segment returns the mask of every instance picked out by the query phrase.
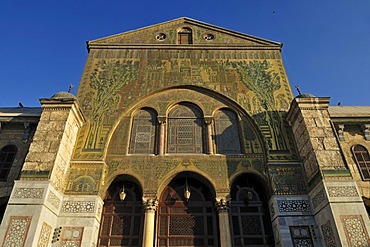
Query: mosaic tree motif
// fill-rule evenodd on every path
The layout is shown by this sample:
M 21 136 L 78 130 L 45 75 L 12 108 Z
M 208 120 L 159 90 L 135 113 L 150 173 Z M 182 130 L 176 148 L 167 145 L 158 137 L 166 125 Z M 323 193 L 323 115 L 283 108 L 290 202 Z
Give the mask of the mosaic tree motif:
M 92 149 L 96 148 L 104 142 L 104 140 L 99 139 L 100 130 L 105 118 L 112 115 L 116 112 L 117 106 L 121 99 L 119 93 L 123 86 L 137 79 L 138 75 L 138 65 L 128 61 L 117 61 L 109 62 L 102 60 L 90 75 L 90 86 L 94 91 L 87 94 L 84 103 L 84 107 L 91 110 L 89 115 L 90 119 L 90 124 L 88 138 L 84 148 Z
M 282 131 L 282 118 L 280 113 L 276 108 L 274 92 L 281 88 L 280 75 L 272 69 L 272 65 L 266 60 L 261 61 L 237 62 L 231 62 L 232 67 L 234 67 L 239 74 L 242 81 L 256 96 L 254 100 L 256 105 L 260 105 L 263 112 L 255 117 L 259 125 L 269 125 L 271 132 L 275 134 L 274 138 L 275 140 L 277 150 L 286 150 L 287 146 L 281 133 Z M 269 147 L 272 148 L 272 141 L 267 138 L 268 140 Z

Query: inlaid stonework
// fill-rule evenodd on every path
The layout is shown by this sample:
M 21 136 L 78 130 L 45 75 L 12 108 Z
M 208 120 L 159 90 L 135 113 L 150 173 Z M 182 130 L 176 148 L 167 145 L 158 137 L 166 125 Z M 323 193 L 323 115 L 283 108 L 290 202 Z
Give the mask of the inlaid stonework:
M 334 235 L 333 229 L 332 229 L 330 220 L 328 220 L 325 224 L 321 225 L 321 228 L 323 236 L 324 239 L 327 247 L 335 247 L 337 246 Z
M 43 222 L 43 224 L 40 233 L 37 247 L 45 247 L 49 246 L 49 240 L 51 235 L 52 227 L 45 222 Z
M 42 199 L 45 189 L 43 188 L 16 188 L 13 195 L 13 198 L 21 199 Z
M 278 208 L 279 212 L 303 212 L 307 213 L 311 212 L 310 205 L 308 200 L 277 200 Z
M 62 205 L 62 212 L 67 213 L 93 213 L 95 209 L 95 202 L 93 201 L 64 201 Z
M 330 197 L 355 197 L 359 196 L 355 186 L 333 186 L 331 187 L 327 187 L 328 193 Z
M 2 246 L 5 247 L 12 246 L 23 247 L 27 236 L 32 217 L 28 216 L 11 216 L 9 220 L 8 227 L 6 232 L 6 236 L 5 238 Z
M 366 247 L 370 245 L 369 235 L 368 234 L 361 215 L 344 215 L 340 217 L 344 228 L 347 239 L 348 245 L 352 247 Z
M 63 227 L 63 229 L 61 235 L 61 246 L 64 247 L 77 247 L 81 246 L 81 244 L 84 228 L 82 227 Z
M 60 198 L 59 198 L 51 191 L 50 190 L 47 201 L 51 204 L 57 209 L 58 209 L 61 201 Z

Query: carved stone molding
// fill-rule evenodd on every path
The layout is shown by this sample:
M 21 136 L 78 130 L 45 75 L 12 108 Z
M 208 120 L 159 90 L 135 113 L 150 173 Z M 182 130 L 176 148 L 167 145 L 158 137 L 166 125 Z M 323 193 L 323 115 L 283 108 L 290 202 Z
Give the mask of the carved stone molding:
M 16 188 L 13 195 L 13 198 L 22 199 L 42 199 L 45 189 L 43 188 Z
M 8 227 L 6 232 L 4 241 L 2 246 L 23 246 L 27 236 L 32 217 L 28 216 L 11 216 L 9 220 Z
M 64 201 L 62 205 L 62 212 L 67 213 L 93 213 L 95 209 L 95 202 L 93 201 Z
M 310 205 L 308 200 L 278 200 L 277 203 L 279 212 L 307 212 L 307 213 L 311 212 Z
M 216 200 L 215 205 L 218 212 L 228 212 L 230 204 L 230 200 L 226 198 L 216 198 Z
M 327 187 L 328 193 L 330 197 L 355 197 L 359 196 L 355 186 L 334 186 L 332 187 Z
M 145 211 L 156 211 L 158 206 L 158 200 L 156 199 L 143 199 L 143 204 Z
M 48 196 L 47 201 L 51 204 L 56 208 L 58 209 L 61 201 L 52 191 L 50 191 Z

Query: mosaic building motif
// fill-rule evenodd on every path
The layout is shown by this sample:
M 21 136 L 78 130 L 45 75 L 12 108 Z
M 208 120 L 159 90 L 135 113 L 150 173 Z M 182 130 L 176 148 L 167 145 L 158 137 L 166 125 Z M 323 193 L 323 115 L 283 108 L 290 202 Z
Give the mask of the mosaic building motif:
M 327 187 L 328 193 L 330 197 L 355 197 L 359 196 L 355 186 L 336 186 L 334 187 Z
M 330 221 L 328 220 L 325 224 L 321 225 L 321 228 L 324 240 L 327 247 L 335 247 L 337 246 L 334 235 L 333 229 L 332 229 Z
M 62 205 L 62 212 L 67 213 L 93 213 L 95 209 L 95 202 L 93 201 L 64 201 Z
M 347 216 L 341 216 L 341 220 L 344 228 L 349 246 L 354 247 L 366 247 L 370 245 L 369 235 L 368 234 L 361 215 L 349 215 Z
M 13 195 L 13 198 L 21 199 L 41 199 L 43 198 L 44 190 L 43 188 L 16 188 Z
M 273 189 L 275 194 L 280 195 L 298 195 L 307 193 L 307 187 L 305 178 L 301 167 L 292 167 L 291 165 L 281 166 L 283 165 L 277 166 L 273 166 L 271 165 L 269 169 Z
M 310 205 L 308 200 L 277 200 L 277 203 L 279 212 L 304 212 L 308 213 L 311 212 Z
M 61 246 L 64 247 L 77 247 L 81 246 L 81 244 L 83 233 L 84 228 L 82 227 L 63 227 L 61 238 Z
M 38 243 L 37 247 L 45 247 L 49 246 L 49 240 L 51 235 L 52 227 L 45 222 L 44 221 L 40 232 Z
M 27 236 L 32 217 L 24 216 L 26 217 L 18 216 L 11 216 L 9 220 L 8 227 L 6 232 L 6 236 L 5 238 L 2 246 L 6 247 L 11 246 L 23 247 Z

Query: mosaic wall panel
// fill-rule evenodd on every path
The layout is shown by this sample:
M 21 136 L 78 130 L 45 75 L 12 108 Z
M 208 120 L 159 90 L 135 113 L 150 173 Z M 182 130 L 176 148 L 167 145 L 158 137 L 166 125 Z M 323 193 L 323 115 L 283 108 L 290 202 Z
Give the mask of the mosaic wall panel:
M 326 199 L 326 198 L 324 190 L 322 190 L 324 189 L 320 190 L 317 194 L 313 196 L 312 200 L 312 204 L 315 209 L 322 203 L 327 200 Z
M 277 200 L 278 208 L 279 212 L 311 212 L 310 205 L 308 200 Z
M 101 164 L 96 165 L 92 164 L 79 164 L 78 166 L 74 165 L 70 168 L 68 179 L 68 183 L 66 189 L 67 194 L 97 194 L 99 190 L 100 181 L 102 176 L 103 171 Z
M 345 232 L 348 244 L 352 247 L 366 247 L 370 245 L 370 242 L 368 234 L 361 215 L 344 215 L 346 216 L 341 216 L 341 220 L 344 227 Z
M 13 195 L 13 198 L 22 199 L 26 199 L 24 198 L 31 199 L 42 199 L 45 189 L 43 188 L 16 188 Z
M 269 172 L 271 177 L 272 185 L 274 192 L 274 194 L 279 195 L 299 195 L 307 193 L 307 188 L 306 179 L 303 173 L 302 166 L 296 166 L 294 167 L 290 164 L 285 166 L 280 165 L 278 166 L 270 166 Z
M 77 247 L 81 246 L 82 239 L 84 227 L 63 227 L 62 233 L 61 236 L 61 246 L 64 247 Z
M 13 246 L 22 247 L 24 246 L 24 243 L 26 239 L 31 221 L 32 217 L 28 216 L 11 216 L 9 220 L 8 227 L 6 232 L 6 236 L 3 243 L 3 247 Z
M 355 186 L 336 186 L 334 187 L 327 187 L 328 193 L 330 197 L 355 197 L 359 196 Z
M 290 232 L 293 244 L 294 247 L 301 247 L 303 246 L 308 247 L 312 247 L 314 246 L 312 240 L 310 232 L 309 226 L 290 226 Z
M 51 204 L 56 208 L 58 209 L 61 201 L 51 190 L 48 196 L 47 201 Z
M 337 246 L 336 243 L 333 230 L 331 226 L 331 224 L 329 220 L 324 224 L 322 225 L 321 226 L 322 233 L 325 241 L 326 246 L 329 247 L 335 247 Z
M 45 247 L 49 246 L 49 240 L 51 235 L 52 229 L 52 227 L 45 222 L 43 222 L 43 223 L 39 237 L 38 243 L 37 247 Z
M 62 205 L 62 212 L 67 213 L 93 213 L 95 209 L 95 202 L 93 201 L 64 201 Z

